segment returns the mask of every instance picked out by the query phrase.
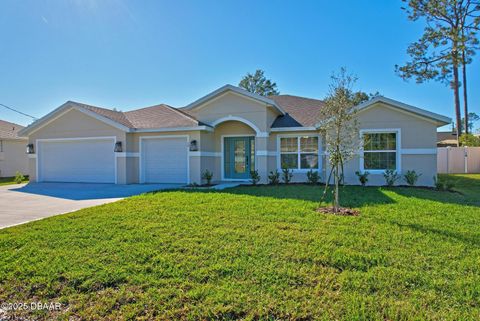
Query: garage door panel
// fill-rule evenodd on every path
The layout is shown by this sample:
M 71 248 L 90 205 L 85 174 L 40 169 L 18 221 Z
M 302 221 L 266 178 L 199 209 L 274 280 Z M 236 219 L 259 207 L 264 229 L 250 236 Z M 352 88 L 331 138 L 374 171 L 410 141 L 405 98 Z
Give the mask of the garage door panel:
M 188 140 L 185 138 L 150 138 L 142 140 L 142 163 L 143 181 L 146 183 L 187 183 L 188 179 L 188 145 Z
M 102 139 L 96 140 L 90 139 L 87 140 L 55 141 L 39 142 L 39 177 L 41 181 L 62 182 L 110 183 L 115 183 L 115 156 L 113 150 L 113 139 Z

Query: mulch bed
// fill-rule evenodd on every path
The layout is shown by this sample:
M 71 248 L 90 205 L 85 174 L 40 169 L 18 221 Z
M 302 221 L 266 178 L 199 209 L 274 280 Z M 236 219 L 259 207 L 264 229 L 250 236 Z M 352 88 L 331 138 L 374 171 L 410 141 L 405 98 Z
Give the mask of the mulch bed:
M 349 208 L 346 208 L 340 207 L 338 212 L 335 212 L 333 207 L 321 207 L 317 209 L 317 213 L 318 212 L 326 214 L 330 214 L 342 216 L 359 216 L 360 212 L 361 211 L 353 209 Z

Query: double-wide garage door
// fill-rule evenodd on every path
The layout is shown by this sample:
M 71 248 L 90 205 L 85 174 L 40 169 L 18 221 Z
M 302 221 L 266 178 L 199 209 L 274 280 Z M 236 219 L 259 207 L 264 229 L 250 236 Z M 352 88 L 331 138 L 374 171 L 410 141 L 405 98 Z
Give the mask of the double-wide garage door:
M 82 138 L 39 140 L 37 145 L 38 181 L 45 182 L 73 182 L 96 183 L 116 183 L 116 159 L 114 150 L 115 138 Z M 140 183 L 188 183 L 188 139 L 184 137 L 175 137 L 153 138 L 141 138 Z M 134 167 L 128 167 L 127 170 L 136 171 Z
M 115 183 L 116 172 L 114 146 L 115 140 L 112 138 L 81 138 L 76 139 L 47 140 L 38 142 L 38 180 L 45 182 L 74 182 L 97 183 Z
M 141 174 L 140 181 L 143 183 L 179 183 L 184 184 L 188 182 L 188 139 L 185 137 L 160 137 L 150 138 L 144 137 L 141 141 Z

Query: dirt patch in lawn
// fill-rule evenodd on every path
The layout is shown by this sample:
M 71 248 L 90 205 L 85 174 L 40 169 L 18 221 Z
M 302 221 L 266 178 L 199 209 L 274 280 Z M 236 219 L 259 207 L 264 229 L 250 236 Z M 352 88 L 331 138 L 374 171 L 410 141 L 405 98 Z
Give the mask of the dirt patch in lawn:
M 360 212 L 359 210 L 348 208 L 346 208 L 340 207 L 336 212 L 333 207 L 321 207 L 317 209 L 317 213 L 318 212 L 326 214 L 332 214 L 342 216 L 359 216 Z

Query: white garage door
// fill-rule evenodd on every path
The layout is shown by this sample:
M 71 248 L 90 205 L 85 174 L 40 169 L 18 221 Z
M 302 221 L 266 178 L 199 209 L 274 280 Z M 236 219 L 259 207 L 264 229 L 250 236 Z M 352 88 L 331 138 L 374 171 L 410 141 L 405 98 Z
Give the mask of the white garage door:
M 188 142 L 187 137 L 169 138 L 154 138 L 142 139 L 141 143 L 142 153 L 142 159 L 141 182 L 148 183 L 188 183 Z
M 38 142 L 38 175 L 39 181 L 48 182 L 74 182 L 97 183 L 115 183 L 115 165 L 114 142 L 112 138 L 98 138 L 93 139 L 57 140 Z

